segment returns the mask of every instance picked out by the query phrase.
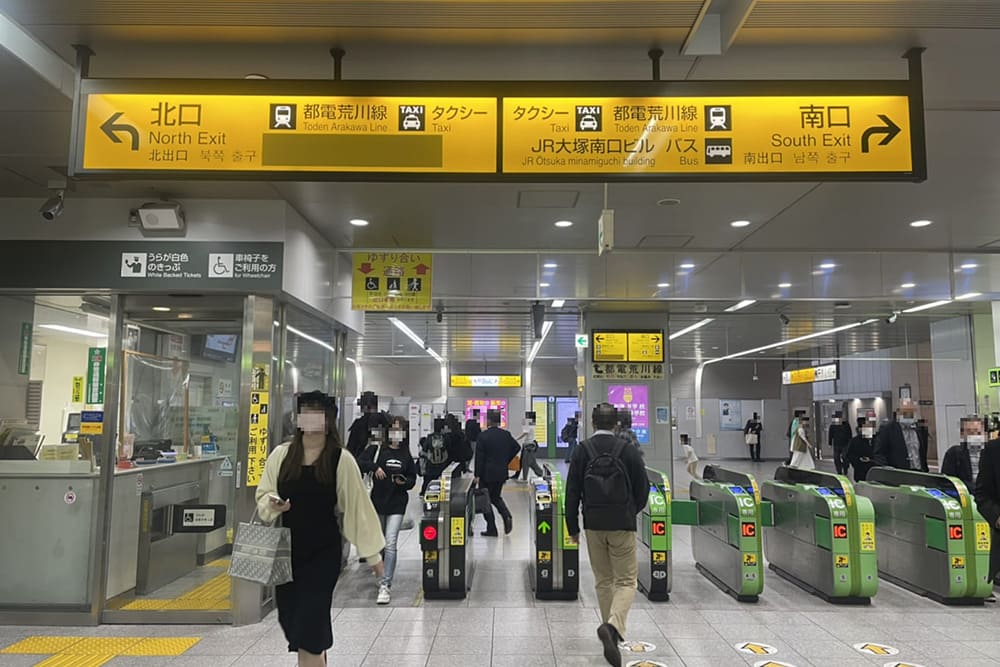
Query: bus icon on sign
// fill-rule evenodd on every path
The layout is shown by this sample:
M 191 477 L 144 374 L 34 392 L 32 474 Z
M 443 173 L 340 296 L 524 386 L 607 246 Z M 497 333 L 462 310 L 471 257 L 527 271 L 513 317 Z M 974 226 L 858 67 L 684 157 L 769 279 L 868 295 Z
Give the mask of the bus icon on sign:
M 731 139 L 706 139 L 705 148 L 705 152 L 706 164 L 732 164 L 732 156 L 733 152 Z

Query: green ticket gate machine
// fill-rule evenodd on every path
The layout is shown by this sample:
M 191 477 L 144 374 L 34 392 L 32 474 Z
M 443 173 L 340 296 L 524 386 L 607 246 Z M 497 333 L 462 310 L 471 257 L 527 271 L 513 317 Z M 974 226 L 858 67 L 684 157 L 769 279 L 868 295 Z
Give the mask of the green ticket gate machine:
M 723 590 L 742 602 L 756 602 L 764 584 L 763 561 L 761 550 L 761 506 L 758 486 L 752 475 L 709 464 L 705 467 L 702 480 L 691 480 L 690 497 L 697 507 L 697 519 L 692 529 L 692 551 L 699 571 Z M 686 523 L 675 508 L 673 517 L 675 523 Z
M 468 538 L 473 534 L 471 529 L 474 516 L 471 489 L 472 480 L 461 476 L 460 464 L 454 463 L 447 467 L 440 478 L 429 485 L 424 497 L 424 510 L 420 527 L 420 538 L 422 554 L 422 581 L 424 597 L 430 599 L 463 599 L 469 589 L 474 572 L 474 565 L 467 547 Z
M 992 592 L 992 582 L 988 580 L 991 528 L 976 509 L 967 489 L 959 479 L 942 475 L 878 467 L 869 471 L 866 481 L 856 484 L 857 493 L 870 499 L 874 505 L 878 552 L 878 569 L 881 576 L 898 585 L 945 604 L 981 604 Z
M 531 506 L 531 523 L 533 527 L 532 552 L 529 558 L 529 578 L 537 600 L 577 600 L 579 588 L 579 547 L 569 540 L 565 519 L 565 488 L 560 472 L 553 472 L 547 464 L 545 477 L 533 481 L 533 502 Z
M 648 467 L 646 471 L 649 482 L 649 498 L 646 506 L 637 517 L 637 533 L 638 589 L 652 601 L 668 601 L 672 585 L 672 565 L 671 536 L 672 530 L 671 511 L 672 503 L 670 486 L 666 474 Z
M 875 514 L 871 501 L 864 497 L 856 497 L 850 482 L 846 477 L 824 472 L 782 466 L 776 470 L 775 479 L 763 481 L 761 492 L 763 499 L 772 503 L 773 527 L 768 529 L 764 542 L 766 558 L 772 570 L 806 590 L 832 603 L 868 604 L 877 591 L 878 580 L 875 532 Z

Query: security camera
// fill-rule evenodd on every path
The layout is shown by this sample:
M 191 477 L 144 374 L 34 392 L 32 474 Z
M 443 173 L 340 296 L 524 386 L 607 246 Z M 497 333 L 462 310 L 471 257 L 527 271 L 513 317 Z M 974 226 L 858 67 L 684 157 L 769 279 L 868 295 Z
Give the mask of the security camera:
M 444 307 L 443 303 L 439 303 L 437 308 L 436 315 L 436 319 L 437 323 L 442 323 L 444 311 Z
M 61 215 L 64 209 L 64 191 L 60 190 L 56 195 L 51 197 L 45 201 L 39 209 L 39 212 L 45 221 L 52 221 Z
M 887 324 L 893 324 L 898 320 L 899 312 L 895 311 L 888 315 L 885 320 Z
M 784 326 L 788 326 L 790 322 L 789 318 L 783 313 L 779 313 L 779 319 L 783 327 Z

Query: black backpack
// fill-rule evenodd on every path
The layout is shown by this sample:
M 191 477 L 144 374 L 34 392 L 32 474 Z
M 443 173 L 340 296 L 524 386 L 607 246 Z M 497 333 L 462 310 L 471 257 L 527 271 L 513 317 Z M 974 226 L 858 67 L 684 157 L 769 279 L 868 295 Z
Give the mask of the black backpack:
M 597 510 L 603 512 L 630 512 L 634 514 L 631 482 L 624 462 L 621 456 L 627 444 L 622 439 L 616 439 L 614 447 L 610 451 L 599 453 L 591 440 L 586 440 L 582 444 L 589 457 L 589 461 L 585 470 L 583 488 L 583 499 L 584 511 Z

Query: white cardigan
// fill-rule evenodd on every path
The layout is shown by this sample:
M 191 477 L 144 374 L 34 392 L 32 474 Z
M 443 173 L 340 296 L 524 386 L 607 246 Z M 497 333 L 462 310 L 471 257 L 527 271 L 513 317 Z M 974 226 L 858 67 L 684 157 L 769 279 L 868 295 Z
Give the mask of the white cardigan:
M 342 450 L 337 468 L 336 486 L 337 492 L 337 510 L 340 514 L 340 527 L 343 538 L 355 546 L 360 557 L 366 558 L 369 566 L 375 566 L 381 559 L 380 553 L 386 545 L 378 517 L 362 479 L 358 465 L 353 456 L 346 450 Z M 281 514 L 271 507 L 268 494 L 277 494 L 279 470 L 288 452 L 289 444 L 285 443 L 275 448 L 268 457 L 256 492 L 257 512 L 264 522 L 273 522 Z

